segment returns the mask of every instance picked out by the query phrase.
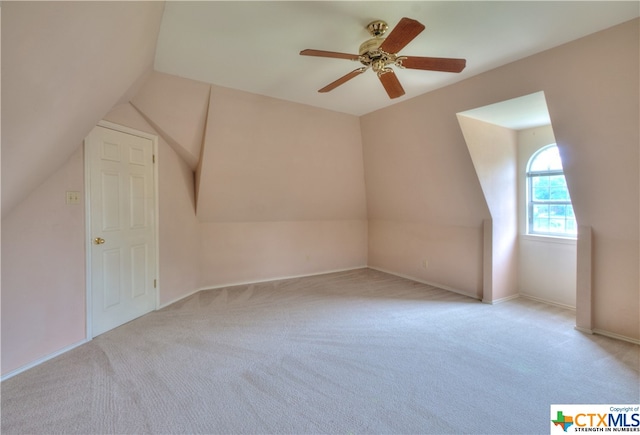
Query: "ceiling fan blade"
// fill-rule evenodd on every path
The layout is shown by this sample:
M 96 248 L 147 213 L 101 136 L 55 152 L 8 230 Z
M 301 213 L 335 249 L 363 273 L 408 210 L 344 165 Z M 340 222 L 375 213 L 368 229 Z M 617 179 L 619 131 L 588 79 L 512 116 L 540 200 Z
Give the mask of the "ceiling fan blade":
M 345 75 L 317 91 L 321 93 L 325 93 L 330 91 L 350 80 L 355 77 L 366 71 L 367 67 L 361 67 Z
M 357 61 L 360 59 L 358 55 L 343 53 L 328 51 L 319 50 L 311 49 L 305 49 L 300 52 L 299 55 L 311 56 L 324 57 L 345 59 Z
M 466 59 L 447 58 L 423 57 L 408 56 L 399 58 L 398 64 L 402 67 L 412 69 L 428 70 L 459 73 L 466 67 Z
M 425 26 L 418 21 L 404 17 L 400 21 L 386 38 L 379 48 L 388 53 L 397 53 L 425 29 Z
M 402 86 L 394 72 L 390 68 L 389 70 L 378 75 L 379 78 L 382 84 L 390 98 L 396 98 L 406 94 Z

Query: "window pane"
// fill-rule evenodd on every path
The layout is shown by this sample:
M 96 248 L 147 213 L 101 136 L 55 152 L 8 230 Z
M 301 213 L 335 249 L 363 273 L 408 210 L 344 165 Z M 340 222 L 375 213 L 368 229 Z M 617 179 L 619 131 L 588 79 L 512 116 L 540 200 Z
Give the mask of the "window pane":
M 566 205 L 550 205 L 549 208 L 549 217 L 556 218 L 560 218 L 565 219 L 566 209 Z
M 536 201 L 545 200 L 550 199 L 550 189 L 549 176 L 537 176 L 531 177 L 532 189 L 532 199 Z
M 530 165 L 530 171 L 560 170 L 562 170 L 562 164 L 561 160 L 557 146 L 553 146 L 543 150 L 543 151 L 534 156 L 534 158 Z
M 549 199 L 554 200 L 569 200 L 569 193 L 566 185 L 566 181 L 564 175 L 555 175 L 549 177 L 550 190 L 549 193 Z
M 547 232 L 549 228 L 549 205 L 544 204 L 542 205 L 534 205 L 532 210 L 533 214 L 533 232 Z
M 568 234 L 577 235 L 577 227 L 576 220 L 573 218 L 568 218 L 566 222 L 566 233 Z
M 563 218 L 553 218 L 549 219 L 549 232 L 552 233 L 561 234 L 565 232 L 565 219 Z
M 563 236 L 575 236 L 577 232 L 577 225 L 565 177 L 562 171 L 562 164 L 557 146 L 553 144 L 543 148 L 531 158 L 528 167 L 527 179 L 529 196 L 528 200 L 529 224 L 528 232 L 532 233 Z

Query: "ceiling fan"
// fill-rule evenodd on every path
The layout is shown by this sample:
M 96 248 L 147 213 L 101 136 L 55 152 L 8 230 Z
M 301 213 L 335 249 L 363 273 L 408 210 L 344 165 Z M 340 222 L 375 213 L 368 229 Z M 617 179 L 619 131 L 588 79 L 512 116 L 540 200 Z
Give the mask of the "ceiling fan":
M 466 66 L 466 59 L 406 56 L 401 56 L 397 53 L 424 30 L 425 26 L 418 21 L 404 17 L 395 27 L 386 38 L 382 37 L 388 29 L 387 23 L 381 20 L 377 20 L 368 24 L 366 28 L 373 37 L 361 44 L 358 55 L 311 49 L 302 50 L 299 55 L 346 59 L 361 62 L 364 66 L 360 67 L 322 88 L 317 92 L 324 93 L 332 90 L 371 68 L 378 76 L 389 97 L 393 99 L 406 94 L 390 65 L 402 68 L 460 73 Z

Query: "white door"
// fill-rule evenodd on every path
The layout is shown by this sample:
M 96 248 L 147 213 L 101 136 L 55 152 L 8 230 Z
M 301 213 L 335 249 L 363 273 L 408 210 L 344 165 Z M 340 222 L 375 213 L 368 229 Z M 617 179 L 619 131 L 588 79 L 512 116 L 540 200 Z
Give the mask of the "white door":
M 85 140 L 85 150 L 87 154 L 90 197 L 89 214 L 89 233 L 91 238 L 89 294 L 91 336 L 96 336 L 156 309 L 156 253 L 155 204 L 153 140 L 97 126 Z

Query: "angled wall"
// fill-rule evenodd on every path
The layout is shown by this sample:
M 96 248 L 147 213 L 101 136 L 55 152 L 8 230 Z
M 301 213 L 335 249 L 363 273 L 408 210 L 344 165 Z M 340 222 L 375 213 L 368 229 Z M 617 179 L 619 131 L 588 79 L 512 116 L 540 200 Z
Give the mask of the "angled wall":
M 491 267 L 485 267 L 485 274 L 491 274 L 490 285 L 485 285 L 483 291 L 483 301 L 493 303 L 518 294 L 517 270 L 518 249 L 517 242 L 518 229 L 517 222 L 518 213 L 517 204 L 517 136 L 516 131 L 458 114 L 458 119 L 462 130 L 491 215 L 490 244 L 484 246 L 486 256 L 490 256 Z
M 367 225 L 360 125 L 357 117 L 216 86 L 212 86 L 207 125 L 198 183 L 197 215 L 202 224 L 202 287 L 208 287 L 239 282 L 253 281 L 323 272 L 333 270 L 366 266 Z
M 154 71 L 146 81 L 137 94 L 132 98 L 131 103 L 162 136 L 174 150 L 188 165 L 192 171 L 196 170 L 200 157 L 207 117 L 210 87 L 208 84 L 165 74 Z
M 16 1 L 3 3 L 2 26 L 2 78 L 3 82 L 2 105 L 3 110 L 2 149 L 2 217 L 6 215 L 33 190 L 56 171 L 74 152 L 79 144 L 105 113 L 121 99 L 126 100 L 133 93 L 141 78 L 151 71 L 158 32 L 164 6 L 163 2 L 20 2 Z

